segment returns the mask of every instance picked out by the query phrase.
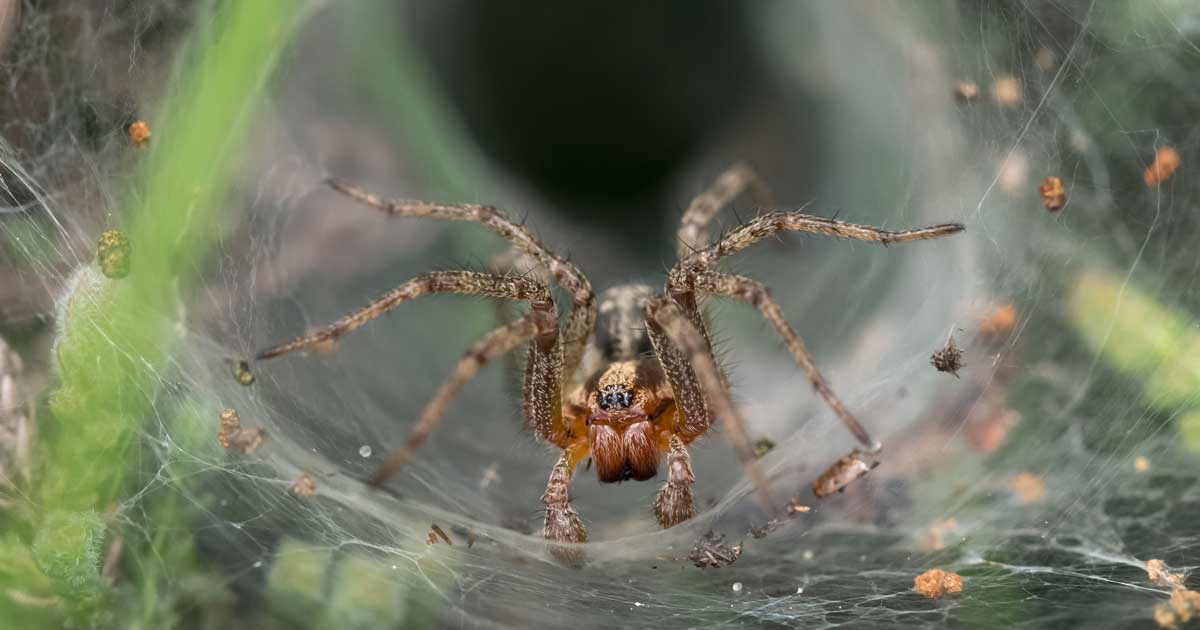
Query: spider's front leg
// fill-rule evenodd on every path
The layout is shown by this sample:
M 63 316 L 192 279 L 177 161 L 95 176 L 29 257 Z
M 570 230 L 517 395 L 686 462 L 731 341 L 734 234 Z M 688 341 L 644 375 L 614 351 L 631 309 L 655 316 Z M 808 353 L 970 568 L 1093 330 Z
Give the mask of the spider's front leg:
M 654 506 L 656 519 L 663 528 L 668 528 L 692 518 L 695 514 L 694 496 L 691 487 L 695 480 L 691 467 L 690 456 L 682 439 L 677 434 L 670 437 L 668 456 L 668 479 L 657 495 Z
M 545 507 L 545 514 L 543 535 L 548 541 L 560 543 L 584 543 L 587 539 L 587 532 L 577 513 L 569 504 L 568 488 L 575 469 L 587 452 L 586 445 L 569 447 L 565 450 L 552 470 L 542 501 Z M 574 546 L 551 545 L 551 553 L 563 563 L 572 566 L 581 566 L 584 560 L 583 550 Z

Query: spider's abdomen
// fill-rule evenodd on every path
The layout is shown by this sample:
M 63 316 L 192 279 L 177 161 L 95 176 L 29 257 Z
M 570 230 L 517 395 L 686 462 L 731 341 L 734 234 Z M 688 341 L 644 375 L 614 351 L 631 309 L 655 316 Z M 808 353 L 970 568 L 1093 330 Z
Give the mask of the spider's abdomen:
M 644 325 L 642 313 L 646 302 L 654 295 L 654 291 L 649 285 L 633 284 L 613 286 L 599 295 L 597 308 L 598 314 L 590 349 L 605 363 L 634 360 L 651 352 L 652 347 Z

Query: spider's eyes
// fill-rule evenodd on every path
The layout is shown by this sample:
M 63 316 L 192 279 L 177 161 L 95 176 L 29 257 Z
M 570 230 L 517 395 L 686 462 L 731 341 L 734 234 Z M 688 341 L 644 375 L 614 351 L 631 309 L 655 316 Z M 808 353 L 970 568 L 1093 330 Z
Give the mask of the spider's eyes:
M 633 398 L 632 393 L 625 387 L 618 385 L 607 385 L 600 394 L 599 399 L 599 405 L 603 410 L 628 408 L 632 404 Z

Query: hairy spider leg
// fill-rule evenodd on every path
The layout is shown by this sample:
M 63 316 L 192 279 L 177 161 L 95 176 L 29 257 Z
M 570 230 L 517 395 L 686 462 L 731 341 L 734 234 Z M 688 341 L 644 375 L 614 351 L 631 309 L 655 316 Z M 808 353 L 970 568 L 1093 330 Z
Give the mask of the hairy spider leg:
M 595 298 L 591 283 L 577 267 L 549 250 L 523 226 L 512 221 L 502 212 L 493 206 L 476 204 L 443 204 L 415 200 L 385 199 L 361 189 L 342 179 L 330 177 L 326 181 L 332 189 L 365 205 L 393 216 L 432 217 L 476 222 L 509 241 L 511 245 L 530 256 L 551 273 L 559 285 L 572 296 L 572 308 L 563 332 L 564 373 L 571 376 L 575 373 L 596 318 Z
M 710 222 L 722 208 L 744 192 L 748 191 L 758 210 L 768 212 L 773 211 L 776 206 L 773 194 L 762 178 L 746 162 L 738 162 L 731 166 L 714 180 L 710 186 L 692 200 L 682 217 L 677 234 L 677 255 L 681 260 L 693 253 L 707 247 L 711 239 L 709 227 Z
M 661 296 L 647 302 L 644 313 L 648 331 L 656 353 L 675 395 L 677 425 L 675 431 L 685 445 L 708 430 L 714 415 L 722 425 L 752 483 L 763 508 L 769 511 L 774 509 L 768 482 L 758 465 L 742 419 L 731 401 L 728 388 L 707 342 L 679 307 L 669 297 Z M 674 489 L 669 485 L 663 492 Z
M 587 455 L 587 443 L 582 444 L 565 449 L 552 470 L 542 500 L 545 507 L 543 537 L 548 540 L 558 543 L 582 543 L 587 541 L 587 532 L 578 515 L 569 502 L 568 490 L 575 469 L 579 463 Z M 552 545 L 550 549 L 552 554 L 563 563 L 572 566 L 581 566 L 584 561 L 583 550 L 577 547 L 557 545 Z
M 562 349 L 557 328 L 557 310 L 547 287 L 532 277 L 501 276 L 469 271 L 442 271 L 423 274 L 395 288 L 361 309 L 342 318 L 325 328 L 260 352 L 257 357 L 261 360 L 274 358 L 341 337 L 389 311 L 404 302 L 423 295 L 449 293 L 528 301 L 531 308 L 526 315 L 512 323 L 495 329 L 466 353 L 453 374 L 426 407 L 405 446 L 392 453 L 371 479 L 373 484 L 381 484 L 398 471 L 441 418 L 449 402 L 484 363 L 526 341 L 531 341 L 526 371 L 525 418 L 539 438 L 560 446 L 566 446 L 566 433 L 561 414 Z
M 882 449 L 834 393 L 800 338 L 785 320 L 781 310 L 764 285 L 748 278 L 710 271 L 718 261 L 782 231 L 799 231 L 886 244 L 930 239 L 953 235 L 966 229 L 959 223 L 945 223 L 917 229 L 894 231 L 809 215 L 798 212 L 776 211 L 760 216 L 728 232 L 715 243 L 681 257 L 671 271 L 668 282 L 668 294 L 683 308 L 689 320 L 697 327 L 704 338 L 708 338 L 702 314 L 697 303 L 697 296 L 710 295 L 738 299 L 756 307 L 774 327 L 821 397 L 867 451 L 856 449 L 848 457 L 858 458 L 861 454 L 876 454 Z M 820 477 L 827 478 L 840 464 L 840 460 Z

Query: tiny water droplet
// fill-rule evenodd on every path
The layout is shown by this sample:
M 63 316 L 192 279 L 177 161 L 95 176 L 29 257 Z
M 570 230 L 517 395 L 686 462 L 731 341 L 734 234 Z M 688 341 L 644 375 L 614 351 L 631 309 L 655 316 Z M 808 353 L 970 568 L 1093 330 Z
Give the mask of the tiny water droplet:
M 732 588 L 733 592 L 738 593 L 740 593 L 743 589 L 743 584 L 740 582 L 736 582 L 732 584 Z
M 263 566 L 263 562 L 260 560 L 253 562 L 253 568 L 260 568 Z
M 363 444 L 358 451 L 359 455 L 363 458 L 369 458 L 372 454 L 372 448 L 368 445 Z

